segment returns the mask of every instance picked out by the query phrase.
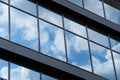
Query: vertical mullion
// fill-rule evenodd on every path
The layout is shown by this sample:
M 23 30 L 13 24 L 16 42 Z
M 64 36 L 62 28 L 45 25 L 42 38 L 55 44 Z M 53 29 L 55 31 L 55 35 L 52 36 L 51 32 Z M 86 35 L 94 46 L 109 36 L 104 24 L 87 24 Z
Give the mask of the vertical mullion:
M 104 17 L 106 18 L 106 14 L 104 4 L 104 0 L 102 0 L 102 4 L 103 10 Z
M 38 49 L 39 47 L 38 51 L 40 52 L 41 51 L 40 44 L 40 34 L 39 21 L 39 12 L 38 5 L 38 1 L 36 4 L 37 17 L 37 23 L 38 35 Z
M 10 0 L 8 0 L 8 24 L 9 22 L 8 27 L 9 31 L 8 29 L 9 37 L 10 42 L 11 40 L 11 22 L 10 18 L 11 20 L 10 15 Z
M 82 6 L 84 9 L 84 0 L 82 0 Z
M 10 80 L 10 73 L 11 69 L 10 71 L 11 67 L 10 64 L 11 66 L 10 61 L 8 61 L 8 80 Z
M 38 35 L 38 51 L 40 52 L 41 51 L 40 44 L 40 34 L 39 21 L 39 7 L 38 9 L 39 6 L 37 1 L 36 5 L 37 17 L 37 23 Z M 39 73 L 40 75 L 40 80 L 42 80 L 41 73 Z
M 89 38 L 87 24 L 86 26 L 86 31 L 88 44 L 89 52 L 91 65 L 92 72 L 94 73 L 93 64 L 92 59 L 92 55 L 90 46 L 90 42 Z
M 65 48 L 66 60 L 67 64 L 68 62 L 68 55 L 67 48 L 67 44 L 66 39 L 67 41 L 65 31 L 64 19 L 64 15 L 62 15 L 62 21 L 63 27 L 64 39 Z
M 110 36 L 108 36 L 109 43 L 111 55 L 113 64 L 115 75 L 116 80 L 118 80 L 117 75 L 116 68 L 115 67 L 115 63 L 112 50 L 111 41 L 110 40 Z
M 8 0 L 8 32 L 10 42 L 11 40 L 11 24 L 10 21 L 11 23 L 10 16 L 10 0 Z M 10 73 L 11 75 L 10 70 L 11 66 L 10 65 L 10 61 L 8 61 L 8 80 L 10 80 Z

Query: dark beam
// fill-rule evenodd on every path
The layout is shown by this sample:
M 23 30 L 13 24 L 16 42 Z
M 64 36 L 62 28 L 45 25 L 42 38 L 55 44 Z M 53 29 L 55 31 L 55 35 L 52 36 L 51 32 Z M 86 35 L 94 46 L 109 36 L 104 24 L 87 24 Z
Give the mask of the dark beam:
M 40 72 L 50 75 L 62 80 L 86 80 L 84 79 L 90 80 L 88 79 L 93 80 L 106 80 L 106 79 L 100 76 L 93 74 L 92 73 L 79 68 L 77 68 L 64 62 L 60 61 L 50 57 L 38 52 L 32 50 L 27 48 L 11 42 L 4 39 L 0 38 L 0 57 L 4 58 L 14 63 L 17 63 L 18 64 L 34 70 Z

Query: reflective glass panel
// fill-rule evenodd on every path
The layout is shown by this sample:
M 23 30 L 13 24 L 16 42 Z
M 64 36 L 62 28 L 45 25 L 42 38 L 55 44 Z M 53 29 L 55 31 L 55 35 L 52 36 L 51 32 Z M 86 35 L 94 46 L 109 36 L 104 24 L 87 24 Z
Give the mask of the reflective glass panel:
M 105 4 L 104 3 L 105 8 L 106 18 L 109 19 L 109 20 L 114 22 L 115 23 L 119 24 L 120 26 L 120 10 L 117 9 L 109 5 Z
M 90 29 L 88 29 L 88 31 L 89 39 L 98 43 L 107 47 L 109 47 L 109 44 L 108 37 L 105 36 L 97 32 Z
M 8 62 L 1 59 L 0 60 L 0 78 L 2 78 L 8 80 Z
M 44 74 L 42 74 L 42 80 L 58 80 L 54 78 Z
M 59 15 L 45 8 L 41 7 L 39 7 L 39 17 L 50 22 L 59 26 L 62 27 L 62 16 Z
M 8 3 L 8 0 L 0 0 L 7 3 Z
M 0 3 L 0 37 L 2 37 L 8 39 L 8 6 L 2 3 Z
M 10 80 L 40 80 L 40 73 L 34 71 L 21 66 L 14 64 L 11 63 L 10 76 Z
M 84 37 L 88 37 L 86 35 L 86 28 L 83 26 L 77 23 L 66 18 L 64 18 L 64 24 L 66 29 L 75 33 Z
M 22 45 L 30 48 L 36 50 L 38 50 L 38 33 L 37 30 L 38 32 L 37 27 L 37 19 L 29 15 L 17 10 L 13 8 L 11 8 L 11 39 L 12 41 Z
M 66 32 L 67 47 L 68 57 L 68 62 L 71 64 L 84 69 L 90 71 L 91 71 L 90 59 L 88 47 L 88 43 L 87 40 L 84 39 L 72 34 L 68 32 Z
M 101 0 L 82 0 L 84 1 L 84 5 L 85 9 L 89 10 L 98 15 L 104 17 L 102 4 Z
M 18 8 L 28 12 L 29 13 L 34 14 L 32 15 L 37 15 L 36 9 L 36 5 L 33 3 L 27 0 L 10 0 L 11 2 L 10 1 L 11 5 L 12 5 Z
M 82 0 L 67 0 L 81 7 L 83 7 Z
M 107 49 L 98 45 L 91 42 L 90 43 L 92 57 L 92 61 L 93 63 L 94 73 L 95 73 L 104 77 L 110 80 L 115 80 L 115 76 L 114 71 L 113 64 L 111 56 L 111 54 L 110 50 Z
M 118 80 L 120 80 L 120 54 L 113 52 L 113 54 L 115 65 L 116 70 L 117 74 L 117 76 Z
M 120 42 L 114 39 L 110 39 L 111 43 L 111 45 L 112 49 L 118 52 L 120 52 Z
M 63 30 L 56 27 L 50 24 L 40 20 L 40 37 L 41 41 L 40 39 L 41 46 L 41 50 L 43 53 L 53 57 L 61 60 L 64 61 L 66 60 L 65 53 L 65 48 L 64 41 Z

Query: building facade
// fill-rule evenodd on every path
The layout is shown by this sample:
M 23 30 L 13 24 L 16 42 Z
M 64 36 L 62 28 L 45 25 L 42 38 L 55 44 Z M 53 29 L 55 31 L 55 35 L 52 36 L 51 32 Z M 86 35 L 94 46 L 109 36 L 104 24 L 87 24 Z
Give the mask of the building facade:
M 0 0 L 0 80 L 120 80 L 120 23 L 120 0 Z

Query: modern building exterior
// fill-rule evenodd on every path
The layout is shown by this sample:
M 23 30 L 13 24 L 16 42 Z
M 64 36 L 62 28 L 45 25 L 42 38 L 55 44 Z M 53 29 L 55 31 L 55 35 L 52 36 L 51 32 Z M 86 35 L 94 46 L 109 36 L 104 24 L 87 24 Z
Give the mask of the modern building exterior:
M 0 80 L 120 80 L 120 0 L 0 0 Z

